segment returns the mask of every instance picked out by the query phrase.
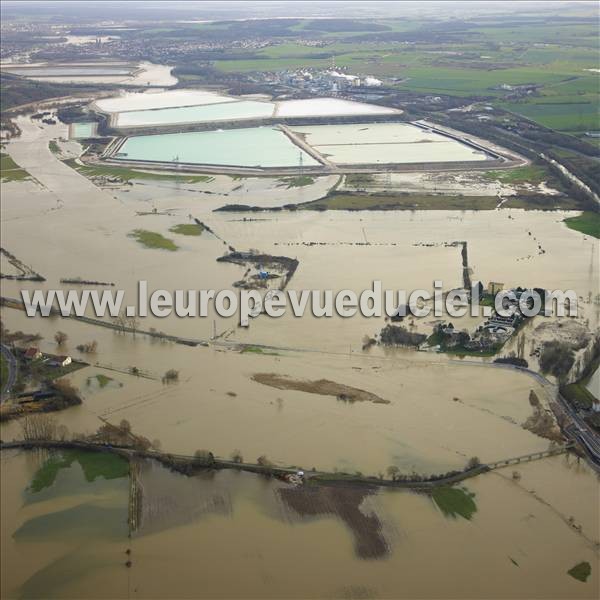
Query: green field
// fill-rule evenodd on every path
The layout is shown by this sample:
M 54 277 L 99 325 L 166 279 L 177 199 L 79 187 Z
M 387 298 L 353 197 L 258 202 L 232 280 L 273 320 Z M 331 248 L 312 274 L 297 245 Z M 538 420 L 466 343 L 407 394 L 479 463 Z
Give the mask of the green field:
M 582 582 L 586 582 L 591 573 L 591 565 L 587 562 L 581 562 L 576 565 L 567 572 L 572 577 Z
M 0 388 L 4 386 L 5 381 L 7 381 L 9 371 L 8 362 L 5 360 L 4 355 L 0 355 Z
M 9 155 L 5 153 L 0 153 L 0 178 L 3 183 L 7 182 L 20 181 L 26 180 L 30 178 L 30 174 L 15 163 Z
M 137 229 L 128 234 L 128 237 L 134 238 L 138 242 L 147 248 L 156 249 L 161 249 L 171 251 L 175 251 L 179 248 L 173 241 L 163 236 L 159 233 L 141 229 Z
M 179 224 L 174 226 L 169 229 L 170 232 L 182 235 L 193 236 L 200 236 L 205 229 L 202 225 L 195 223 L 189 223 L 187 224 Z
M 543 167 L 535 165 L 527 165 L 529 166 L 518 167 L 513 169 L 488 171 L 484 174 L 486 178 L 491 180 L 514 184 L 521 183 L 525 183 L 538 184 L 548 180 L 550 176 L 547 170 Z
M 494 104 L 560 131 L 582 131 L 599 128 L 600 92 L 597 73 L 592 70 L 598 68 L 598 36 L 594 18 L 590 12 L 589 23 L 567 17 L 539 19 L 522 18 L 517 21 L 506 15 L 486 20 L 465 18 L 459 31 L 447 33 L 443 21 L 433 25 L 443 34 L 437 37 L 429 32 L 431 21 L 414 18 L 373 22 L 385 27 L 384 31 L 360 31 L 359 25 L 329 29 L 304 20 L 287 28 L 280 26 L 278 42 L 259 50 L 235 51 L 229 59 L 226 54 L 213 63 L 217 69 L 227 73 L 261 71 L 278 71 L 303 68 L 320 69 L 328 68 L 334 59 L 336 67 L 345 67 L 352 73 L 393 79 L 390 83 L 399 89 L 428 94 L 487 97 Z M 296 31 L 318 31 L 323 46 L 306 46 L 293 38 Z M 536 86 L 530 92 L 518 95 L 505 86 Z M 211 24 L 204 24 L 202 30 L 211 31 Z
M 442 512 L 446 516 L 454 518 L 460 516 L 469 521 L 478 509 L 474 500 L 474 494 L 470 493 L 466 488 L 448 487 L 438 487 L 433 490 L 432 497 L 434 502 Z
M 415 194 L 381 195 L 373 194 L 353 194 L 340 192 L 331 194 L 321 199 L 303 204 L 299 208 L 306 210 L 349 210 L 353 211 L 360 210 L 492 210 L 498 205 L 498 198 L 491 196 L 462 196 Z
M 70 468 L 73 463 L 78 463 L 83 471 L 86 481 L 91 482 L 98 478 L 111 479 L 126 477 L 130 471 L 128 461 L 114 454 L 99 452 L 89 452 L 77 450 L 68 450 L 53 453 L 35 473 L 29 486 L 29 491 L 34 494 L 52 486 L 61 470 Z
M 580 215 L 575 217 L 571 217 L 564 220 L 565 224 L 572 229 L 593 237 L 600 239 L 600 214 L 595 212 L 585 212 Z

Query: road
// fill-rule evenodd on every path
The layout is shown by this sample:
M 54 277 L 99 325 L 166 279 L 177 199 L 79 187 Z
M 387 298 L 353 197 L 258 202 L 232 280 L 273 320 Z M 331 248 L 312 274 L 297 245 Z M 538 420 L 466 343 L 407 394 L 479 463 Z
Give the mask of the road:
M 537 380 L 556 403 L 566 417 L 570 419 L 572 423 L 565 427 L 563 431 L 571 441 L 577 442 L 580 447 L 585 451 L 589 464 L 598 472 L 600 472 L 600 436 L 592 429 L 572 406 L 560 393 L 559 388 L 545 377 L 539 373 L 526 368 L 520 367 L 514 365 L 493 363 L 491 364 L 465 360 L 461 361 L 451 361 L 464 364 L 477 365 L 515 370 L 524 373 Z
M 16 381 L 18 369 L 17 362 L 14 356 L 8 347 L 3 344 L 0 347 L 1 352 L 8 365 L 8 376 L 6 382 L 3 382 L 2 391 L 0 395 L 0 403 L 8 396 Z

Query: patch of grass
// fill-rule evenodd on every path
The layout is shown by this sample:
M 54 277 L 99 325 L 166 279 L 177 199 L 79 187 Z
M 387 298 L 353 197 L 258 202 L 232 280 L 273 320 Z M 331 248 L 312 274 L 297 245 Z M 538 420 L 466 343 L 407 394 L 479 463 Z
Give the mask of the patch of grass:
M 114 454 L 103 452 L 90 452 L 79 450 L 66 450 L 52 454 L 35 473 L 29 486 L 29 492 L 36 493 L 52 486 L 60 470 L 70 467 L 74 462 L 78 462 L 83 471 L 86 481 L 91 482 L 100 477 L 107 479 L 113 479 L 127 476 L 129 472 L 129 464 L 125 459 Z
M 278 356 L 279 354 L 275 352 L 268 352 L 263 349 L 263 348 L 255 346 L 246 346 L 242 349 L 241 354 L 249 353 L 265 355 L 272 356 Z
M 85 477 L 88 482 L 94 481 L 96 478 L 113 479 L 125 477 L 129 474 L 129 465 L 127 460 L 121 457 L 111 453 L 77 451 L 74 460 L 78 461 L 82 469 Z
M 53 360 L 38 360 L 30 362 L 29 366 L 29 371 L 34 381 L 41 382 L 48 380 L 55 380 L 85 367 L 88 364 L 83 362 L 74 360 L 69 364 L 65 366 L 53 366 L 50 364 Z
M 436 331 L 430 335 L 426 340 L 426 344 L 431 347 L 439 345 L 441 345 L 444 339 L 442 333 L 438 331 Z
M 88 377 L 86 382 L 89 387 L 94 381 L 97 383 L 99 388 L 102 389 L 112 383 L 117 383 L 114 379 L 110 377 L 103 374 L 97 374 L 94 376 Z M 119 387 L 123 386 L 119 383 Z
M 345 175 L 344 180 L 345 185 L 352 187 L 359 188 L 368 188 L 374 181 L 373 175 L 366 173 L 365 174 L 359 173 L 350 173 Z
M 585 212 L 580 215 L 575 217 L 571 217 L 564 220 L 565 224 L 572 229 L 593 237 L 600 239 L 600 214 L 595 212 Z
M 286 187 L 286 189 L 301 187 L 311 185 L 316 181 L 313 177 L 305 175 L 299 175 L 301 176 L 287 177 L 283 177 L 278 179 L 278 187 Z
M 107 385 L 113 380 L 109 377 L 103 374 L 97 374 L 96 376 L 96 380 L 97 380 L 100 387 L 103 388 Z
M 594 401 L 594 396 L 585 386 L 584 382 L 580 382 L 576 383 L 572 383 L 561 387 L 560 392 L 565 399 L 575 406 L 588 409 L 591 408 Z
M 586 582 L 591 573 L 591 565 L 587 562 L 581 562 L 576 565 L 567 572 L 570 576 L 577 580 L 582 582 Z
M 460 516 L 469 521 L 473 515 L 477 510 L 477 506 L 473 499 L 474 495 L 465 488 L 445 487 L 434 488 L 432 495 L 432 499 L 445 516 L 454 518 Z
M 50 486 L 54 483 L 59 471 L 70 466 L 71 462 L 65 458 L 62 454 L 58 453 L 50 456 L 40 468 L 36 472 L 33 477 L 29 486 L 29 491 L 33 493 L 37 493 Z
M 557 102 L 558 98 L 547 97 L 548 103 L 534 102 L 511 104 L 502 104 L 502 107 L 513 112 L 535 121 L 546 127 L 562 131 L 578 131 L 586 129 L 593 130 L 597 128 L 599 107 L 597 98 L 590 97 L 590 102 L 581 102 L 575 92 L 572 96 L 564 96 L 565 102 Z
M 197 223 L 190 223 L 188 224 L 179 224 L 174 226 L 169 229 L 170 232 L 182 235 L 193 236 L 200 236 L 205 229 L 203 226 Z
M 3 183 L 17 181 L 21 181 L 29 179 L 30 175 L 26 170 L 17 165 L 9 155 L 5 153 L 0 153 L 0 178 Z
M 61 152 L 60 148 L 58 144 L 55 140 L 50 140 L 49 143 L 49 147 L 50 151 L 54 154 L 60 154 Z
M 138 242 L 147 248 L 156 249 L 161 249 L 171 251 L 175 251 L 179 248 L 173 241 L 163 236 L 159 233 L 141 229 L 137 229 L 128 234 L 128 237 L 134 238 Z
M 4 386 L 4 382 L 7 381 L 8 377 L 9 370 L 8 363 L 5 359 L 4 357 L 5 356 L 0 354 L 0 386 Z
M 581 210 L 581 204 L 575 199 L 568 195 L 531 194 L 522 194 L 511 196 L 502 206 L 505 208 L 516 208 L 528 210 Z
M 300 205 L 301 210 L 348 210 L 352 211 L 363 210 L 494 210 L 499 201 L 493 196 L 462 196 L 415 194 L 383 195 L 371 194 L 355 194 L 340 192 L 336 192 L 324 198 Z
M 506 183 L 528 183 L 536 185 L 547 180 L 550 176 L 545 168 L 537 165 L 529 165 L 512 169 L 502 170 L 495 170 L 484 173 L 484 176 L 489 179 Z

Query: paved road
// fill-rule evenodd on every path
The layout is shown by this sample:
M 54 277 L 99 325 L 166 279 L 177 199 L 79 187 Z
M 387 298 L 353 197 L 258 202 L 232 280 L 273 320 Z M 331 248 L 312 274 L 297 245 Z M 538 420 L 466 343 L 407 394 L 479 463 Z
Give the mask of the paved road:
M 8 376 L 6 382 L 3 382 L 2 391 L 0 395 L 0 402 L 4 401 L 5 397 L 7 397 L 15 384 L 18 370 L 17 362 L 14 356 L 8 347 L 2 344 L 0 347 L 1 352 L 8 365 Z
M 544 388 L 551 398 L 555 400 L 559 407 L 567 417 L 571 418 L 572 424 L 566 427 L 564 431 L 570 440 L 577 442 L 583 449 L 587 455 L 589 464 L 597 471 L 600 472 L 600 436 L 586 423 L 584 419 L 574 407 L 561 395 L 558 387 L 541 374 L 526 368 L 508 364 L 488 363 L 481 363 L 474 361 L 467 361 L 463 360 L 454 362 L 473 365 L 477 364 L 483 366 L 509 369 L 524 373 L 537 380 Z

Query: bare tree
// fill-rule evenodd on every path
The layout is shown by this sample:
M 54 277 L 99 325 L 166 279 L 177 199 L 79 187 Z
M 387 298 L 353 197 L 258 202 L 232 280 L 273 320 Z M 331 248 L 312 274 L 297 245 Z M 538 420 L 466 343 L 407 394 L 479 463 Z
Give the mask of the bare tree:
M 233 462 L 238 463 L 242 463 L 243 461 L 243 457 L 241 452 L 239 449 L 235 449 L 231 454 L 230 457 Z
M 79 351 L 83 353 L 96 353 L 98 345 L 98 342 L 95 340 L 92 341 L 87 343 L 77 345 L 76 348 Z
M 386 471 L 388 475 L 393 480 L 391 481 L 396 481 L 397 478 L 400 472 L 400 468 L 394 465 L 390 465 L 392 466 L 387 467 Z
M 139 326 L 139 319 L 134 315 L 132 316 L 127 316 L 125 322 L 127 327 L 131 329 L 133 334 L 133 337 L 135 337 L 137 330 Z
M 68 337 L 66 333 L 61 331 L 57 331 L 54 337 L 55 341 L 57 345 L 61 346 L 67 341 Z
M 162 379 L 163 384 L 164 383 L 171 383 L 173 382 L 178 381 L 179 377 L 179 371 L 178 371 L 174 369 L 170 369 L 165 372 L 165 373 Z
M 31 415 L 27 415 L 19 421 L 23 432 L 23 438 L 28 441 L 35 440 L 55 440 L 57 437 L 57 424 L 54 418 L 45 414 L 35 414 Z
M 476 456 L 472 456 L 468 461 L 466 465 L 465 470 L 470 470 L 475 468 L 481 465 L 481 463 L 478 457 Z

